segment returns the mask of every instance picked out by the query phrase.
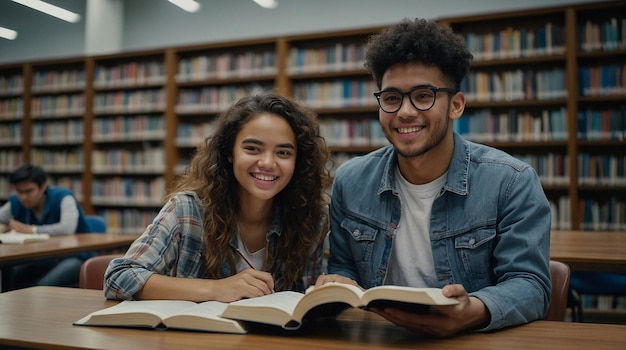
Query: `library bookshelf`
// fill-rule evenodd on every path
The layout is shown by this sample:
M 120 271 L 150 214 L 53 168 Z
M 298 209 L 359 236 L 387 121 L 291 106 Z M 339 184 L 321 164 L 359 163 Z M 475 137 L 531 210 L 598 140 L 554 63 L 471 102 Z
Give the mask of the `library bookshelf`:
M 0 65 L 0 202 L 9 197 L 9 186 L 5 178 L 22 162 L 40 163 L 51 174 L 52 182 L 71 188 L 79 197 L 87 212 L 105 216 L 113 232 L 141 232 L 162 205 L 162 199 L 178 175 L 184 172 L 195 146 L 211 134 L 216 116 L 241 95 L 259 90 L 274 90 L 307 104 L 319 114 L 321 131 L 331 149 L 336 166 L 352 156 L 366 153 L 388 143 L 378 126 L 378 109 L 372 94 L 377 88 L 363 66 L 363 52 L 367 38 L 385 27 L 368 28 L 195 45 L 107 55 Z M 465 37 L 475 57 L 470 75 L 462 88 L 468 99 L 465 115 L 454 127 L 468 138 L 503 149 L 531 163 L 538 172 L 553 208 L 554 228 L 626 230 L 625 204 L 626 116 L 626 81 L 604 82 L 604 76 L 625 75 L 626 3 L 614 1 L 608 2 L 439 19 Z
M 502 149 L 532 164 L 538 172 L 553 210 L 553 228 L 560 229 L 607 230 L 626 231 L 626 63 L 626 3 L 618 1 L 439 19 L 465 39 L 474 56 L 470 75 L 462 88 L 468 100 L 464 117 L 455 126 L 458 132 L 470 139 Z

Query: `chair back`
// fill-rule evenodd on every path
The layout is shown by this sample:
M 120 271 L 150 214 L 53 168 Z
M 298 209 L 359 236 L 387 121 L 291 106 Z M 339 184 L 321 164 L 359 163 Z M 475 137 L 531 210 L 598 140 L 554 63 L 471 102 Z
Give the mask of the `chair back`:
M 549 262 L 552 284 L 551 295 L 551 299 L 548 311 L 544 317 L 544 320 L 553 321 L 564 321 L 567 308 L 569 286 L 570 272 L 569 266 L 561 262 L 551 260 Z
M 103 217 L 95 215 L 86 215 L 85 218 L 90 228 L 92 233 L 106 233 L 107 227 L 106 221 Z
M 102 255 L 91 257 L 82 263 L 79 276 L 79 288 L 101 290 L 103 289 L 104 275 L 110 261 L 117 257 L 121 257 L 121 254 L 110 254 L 108 255 Z

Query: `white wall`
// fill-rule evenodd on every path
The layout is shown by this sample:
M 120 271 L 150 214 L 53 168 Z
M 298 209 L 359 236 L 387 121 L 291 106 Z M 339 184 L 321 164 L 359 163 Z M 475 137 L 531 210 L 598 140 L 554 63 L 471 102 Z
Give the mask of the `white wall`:
M 72 24 L 41 14 L 7 0 L 0 0 L 0 26 L 7 26 L 19 31 L 18 39 L 11 41 L 0 39 L 0 63 L 31 61 L 61 57 L 75 57 L 98 52 L 135 51 L 150 48 L 161 48 L 193 44 L 318 32 L 386 25 L 408 17 L 436 18 L 580 3 L 598 2 L 602 0 L 412 0 L 278 0 L 280 6 L 272 10 L 262 9 L 250 0 L 198 0 L 202 5 L 200 11 L 192 14 L 186 13 L 165 0 L 85 0 L 46 0 L 82 14 L 83 19 L 80 23 Z M 85 19 L 86 14 L 100 16 L 112 14 L 86 10 L 88 2 L 124 1 L 119 14 L 124 20 Z M 99 22 L 99 31 L 90 27 L 89 33 L 106 33 L 110 31 L 121 31 L 121 42 L 103 42 L 86 36 L 86 21 L 90 25 Z

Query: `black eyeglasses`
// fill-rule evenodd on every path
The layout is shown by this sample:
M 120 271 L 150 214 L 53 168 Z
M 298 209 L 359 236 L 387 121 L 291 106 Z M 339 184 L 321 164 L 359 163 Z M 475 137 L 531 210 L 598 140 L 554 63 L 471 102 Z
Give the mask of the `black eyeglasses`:
M 430 109 L 434 106 L 436 99 L 437 92 L 445 92 L 454 94 L 460 91 L 459 89 L 445 88 L 438 88 L 431 86 L 417 86 L 408 91 L 392 90 L 384 90 L 374 93 L 380 107 L 385 113 L 396 113 L 401 107 L 405 96 L 408 96 L 413 107 L 421 111 L 426 111 Z

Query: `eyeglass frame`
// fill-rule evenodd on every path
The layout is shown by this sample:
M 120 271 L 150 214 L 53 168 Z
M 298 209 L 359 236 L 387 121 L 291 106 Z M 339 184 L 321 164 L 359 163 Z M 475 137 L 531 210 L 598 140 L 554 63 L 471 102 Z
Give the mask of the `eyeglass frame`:
M 380 109 L 386 113 L 395 113 L 401 109 L 405 96 L 407 96 L 412 106 L 416 109 L 420 111 L 427 111 L 431 109 L 435 104 L 438 92 L 445 92 L 453 94 L 460 92 L 460 89 L 451 88 L 443 87 L 439 88 L 434 86 L 426 85 L 420 85 L 414 87 L 407 91 L 402 91 L 398 89 L 387 89 L 376 92 L 373 93 L 377 100 Z M 430 107 L 425 109 L 419 108 L 415 105 L 411 97 L 412 93 L 417 90 L 425 90 L 423 89 L 430 90 L 434 93 L 433 101 Z M 380 97 L 383 92 L 392 92 L 399 93 L 401 97 L 401 101 L 396 110 L 392 111 L 388 111 L 383 108 L 381 104 Z

